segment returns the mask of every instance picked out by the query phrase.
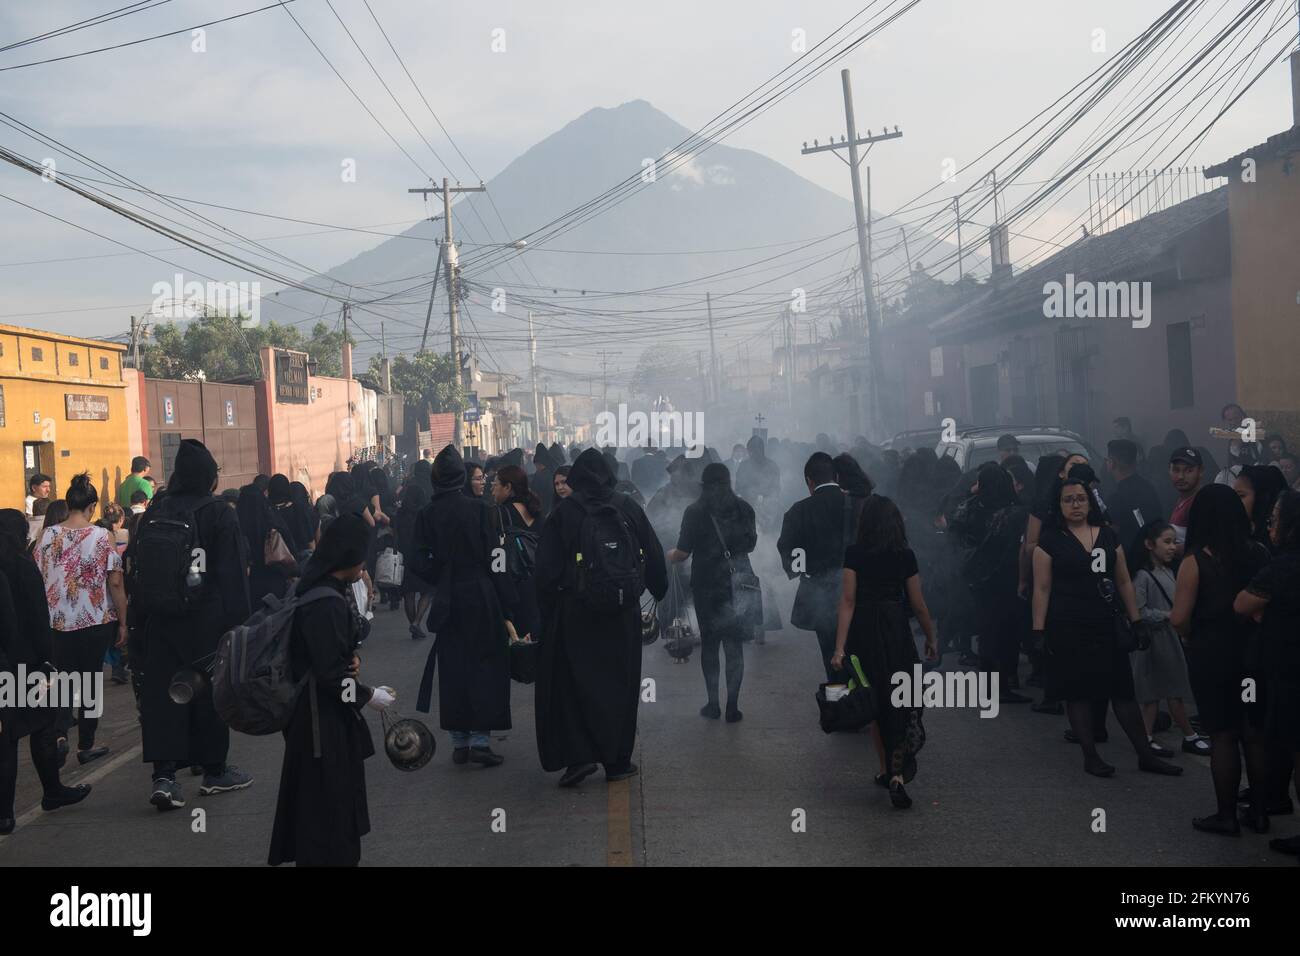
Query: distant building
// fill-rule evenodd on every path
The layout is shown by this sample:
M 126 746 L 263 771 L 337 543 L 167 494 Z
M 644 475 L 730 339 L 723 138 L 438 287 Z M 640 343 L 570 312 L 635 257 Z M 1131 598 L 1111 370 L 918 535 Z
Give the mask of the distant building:
M 1231 294 L 1236 391 L 1224 400 L 1237 400 L 1267 431 L 1284 433 L 1291 447 L 1300 446 L 1300 366 L 1295 345 L 1297 329 L 1300 325 L 1300 124 L 1204 171 L 1206 176 L 1228 176 L 1229 229 L 1232 267 Z
M 122 366 L 123 345 L 0 324 L 0 506 L 23 509 L 27 477 L 38 472 L 50 476 L 54 497 L 62 497 L 73 475 L 88 470 L 103 500 L 111 500 L 129 469 L 134 440 L 138 444 L 138 396 L 134 377 L 124 377 Z
M 1068 427 L 1103 448 L 1115 416 L 1131 417 L 1137 433 L 1154 443 L 1175 426 L 1203 442 L 1209 427 L 1218 424 L 1221 405 L 1239 396 L 1234 330 L 1244 320 L 1233 311 L 1229 285 L 1228 188 L 1222 187 L 1144 217 L 1103 235 L 1084 238 L 1019 274 L 990 282 L 981 295 L 930 325 L 936 376 L 950 382 L 955 358 L 964 377 L 963 396 L 949 396 L 953 417 L 966 417 L 974 425 L 1043 423 Z M 1134 314 L 1138 307 L 1148 310 L 1145 319 Z M 1064 302 L 1066 315 L 1053 310 Z

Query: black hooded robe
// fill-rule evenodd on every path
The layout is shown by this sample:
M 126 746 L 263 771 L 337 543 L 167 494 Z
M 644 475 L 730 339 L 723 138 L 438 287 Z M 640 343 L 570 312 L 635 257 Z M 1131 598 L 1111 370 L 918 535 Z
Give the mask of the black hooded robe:
M 348 700 L 344 696 L 344 683 L 361 635 L 360 619 L 349 597 L 350 586 L 329 573 L 364 561 L 370 530 L 361 519 L 347 516 L 335 522 L 295 591 L 300 595 L 319 586 L 337 591 L 339 598 L 326 597 L 304 605 L 296 612 L 291 639 L 291 664 L 296 680 L 308 674 L 316 680 L 319 748 L 314 740 L 310 688 L 303 689 L 284 735 L 285 747 L 268 859 L 270 866 L 292 861 L 301 866 L 353 866 L 360 860 L 361 839 L 370 829 L 363 762 L 376 751 L 362 710 L 374 692 L 358 681 Z
M 216 713 L 210 693 L 197 694 L 189 704 L 175 704 L 168 692 L 172 677 L 179 671 L 203 663 L 215 653 L 221 635 L 250 617 L 245 545 L 235 512 L 210 494 L 217 477 L 217 464 L 204 445 L 188 438 L 179 447 L 167 489 L 157 495 L 146 514 L 154 518 L 194 510 L 199 542 L 205 553 L 207 579 L 199 604 L 184 616 L 142 615 L 133 601 L 127 612 L 132 628 L 131 661 L 143 671 L 140 704 L 144 761 L 210 765 L 224 763 L 229 749 L 229 730 Z
M 437 637 L 430 651 L 420 688 L 417 710 L 429 712 L 436 662 L 439 681 L 439 719 L 442 730 L 469 731 L 505 730 L 511 727 L 508 637 L 505 625 L 506 610 L 514 604 L 514 591 L 501 553 L 494 573 L 494 550 L 500 547 L 500 533 L 494 507 L 463 494 L 465 468 L 459 452 L 449 444 L 435 458 L 433 499 L 420 515 L 415 528 L 412 569 L 418 577 L 436 584 L 436 593 L 426 629 Z
M 642 509 L 628 497 L 613 491 L 614 475 L 600 452 L 591 448 L 580 456 L 568 476 L 573 495 L 560 501 L 543 528 L 538 547 L 535 581 L 542 618 L 542 636 L 535 693 L 535 706 L 539 756 L 544 770 L 555 771 L 587 763 L 601 763 L 610 773 L 627 768 L 634 750 L 641 679 L 641 623 L 638 604 L 612 614 L 597 612 L 586 605 L 571 591 L 581 523 L 586 514 L 581 501 L 612 502 L 629 520 L 645 556 L 646 587 L 658 601 L 668 590 L 663 548 Z

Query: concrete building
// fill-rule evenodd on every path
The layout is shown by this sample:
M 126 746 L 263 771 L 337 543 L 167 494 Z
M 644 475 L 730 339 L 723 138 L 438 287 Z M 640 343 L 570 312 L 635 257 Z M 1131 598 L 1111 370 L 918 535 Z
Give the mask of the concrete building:
M 264 377 L 258 384 L 257 417 L 261 471 L 267 474 L 281 473 L 305 485 L 313 497 L 323 493 L 330 472 L 346 469 L 350 458 L 374 458 L 380 443 L 376 432 L 377 394 L 354 379 L 312 375 L 307 353 L 266 347 L 259 351 Z
M 122 366 L 123 345 L 0 324 L 0 507 L 23 508 L 27 477 L 38 472 L 51 476 L 55 496 L 62 496 L 72 476 L 88 470 L 103 499 L 113 498 L 122 479 L 129 473 L 131 454 L 132 402 L 139 406 L 132 382 L 124 378 Z
M 1149 444 L 1160 441 L 1169 428 L 1181 428 L 1195 441 L 1207 441 L 1207 428 L 1219 424 L 1220 406 L 1239 397 L 1233 326 L 1243 322 L 1233 311 L 1229 285 L 1228 189 L 1223 187 L 1146 216 L 1104 235 L 1084 238 L 1019 274 L 992 281 L 981 295 L 930 325 L 931 347 L 943 347 L 936 370 L 948 381 L 955 367 L 965 376 L 963 395 L 949 397 L 948 413 L 977 425 L 1041 423 L 1068 427 L 1103 448 L 1115 417 L 1126 415 Z M 1055 315 L 1048 299 L 1069 300 L 1064 315 Z M 1145 320 L 1132 314 L 1139 304 L 1148 311 Z
M 1205 170 L 1205 176 L 1228 176 L 1228 209 L 1231 267 L 1232 354 L 1237 384 L 1235 398 L 1266 431 L 1284 434 L 1290 447 L 1300 447 L 1300 368 L 1297 364 L 1295 336 L 1300 319 L 1300 122 L 1295 126 L 1242 153 Z M 1297 111 L 1300 115 L 1300 93 L 1297 89 Z

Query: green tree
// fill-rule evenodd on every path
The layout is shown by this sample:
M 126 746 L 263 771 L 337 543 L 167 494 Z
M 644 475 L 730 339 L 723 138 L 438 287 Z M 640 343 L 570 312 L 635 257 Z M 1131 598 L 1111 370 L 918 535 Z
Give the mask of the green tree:
M 454 364 L 450 353 L 421 352 L 411 356 L 399 355 L 391 360 L 390 377 L 393 391 L 403 396 L 407 435 L 414 435 L 413 429 L 428 430 L 428 412 L 450 412 L 463 410 L 465 406 L 465 394 L 456 379 Z M 382 393 L 381 358 L 373 355 L 368 370 L 358 377 L 367 387 Z
M 630 382 L 631 391 L 636 394 L 651 398 L 661 395 L 680 394 L 688 380 L 696 377 L 691 373 L 696 367 L 686 352 L 680 348 L 668 345 L 656 345 L 642 350 Z
M 316 322 L 310 337 L 306 337 L 297 326 L 270 322 L 251 328 L 242 328 L 239 319 L 225 315 L 208 314 L 181 324 L 168 323 L 154 327 L 151 339 L 141 349 L 141 369 L 151 378 L 221 381 L 245 381 L 262 377 L 257 351 L 264 347 L 288 348 L 308 352 L 318 365 L 318 375 L 341 375 L 341 352 L 344 336 L 323 322 Z

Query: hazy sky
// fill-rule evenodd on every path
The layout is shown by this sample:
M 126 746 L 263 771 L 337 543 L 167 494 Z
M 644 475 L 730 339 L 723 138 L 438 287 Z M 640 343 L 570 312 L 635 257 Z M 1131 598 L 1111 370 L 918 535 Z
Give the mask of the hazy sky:
M 283 9 L 274 9 L 207 29 L 205 52 L 193 52 L 189 34 L 47 65 L 0 71 L 0 109 L 159 192 L 317 221 L 398 231 L 423 215 L 423 204 L 405 190 L 422 183 L 425 174 L 399 151 L 349 94 Z M 488 179 L 519 153 L 591 108 L 643 98 L 689 128 L 696 128 L 795 58 L 791 33 L 804 30 L 811 44 L 860 9 L 866 0 L 701 0 L 636 3 L 587 0 L 503 0 L 456 4 L 411 0 L 368 0 L 432 106 L 478 173 Z M 1008 133 L 1098 65 L 1170 4 L 1163 0 L 924 0 L 885 32 L 727 140 L 729 145 L 757 150 L 837 193 L 849 195 L 848 171 L 830 155 L 799 156 L 800 142 L 843 132 L 839 66 L 852 68 L 860 127 L 900 124 L 905 139 L 879 146 L 872 157 L 875 208 L 884 213 L 938 182 L 946 158 L 962 164 Z M 96 335 L 124 331 L 130 313 L 146 309 L 154 282 L 171 277 L 174 269 L 141 255 L 107 255 L 124 251 L 109 242 L 0 199 L 0 321 Z M 473 176 L 434 124 L 383 40 L 362 0 L 332 0 L 339 14 L 450 169 L 431 156 L 374 78 L 324 0 L 297 0 L 288 7 L 424 171 L 471 181 Z M 0 53 L 0 68 L 167 32 L 262 6 L 267 0 L 172 0 L 147 11 L 65 37 Z M 1286 65 L 1277 66 L 1221 122 L 1191 161 L 1209 164 L 1244 149 L 1291 125 Z M 0 193 L 142 249 L 163 250 L 171 243 L 9 165 L 2 165 Z M 22 2 L 0 4 L 0 46 L 121 6 L 113 0 Z M 328 268 L 381 241 L 378 237 L 338 232 L 276 240 L 275 248 L 314 268 Z M 319 229 L 209 209 L 212 217 L 252 238 L 280 237 Z M 39 160 L 52 152 L 9 128 L 0 126 L 0 144 Z M 1054 212 L 1035 228 L 1047 236 L 1081 210 L 1080 204 Z M 229 270 L 188 253 L 162 253 L 196 269 Z M 1213 0 L 1222 23 L 1243 0 Z M 340 163 L 356 160 L 357 182 L 341 182 Z M 505 52 L 491 49 L 496 29 L 504 30 Z M 1106 53 L 1093 52 L 1098 30 L 1105 30 Z

